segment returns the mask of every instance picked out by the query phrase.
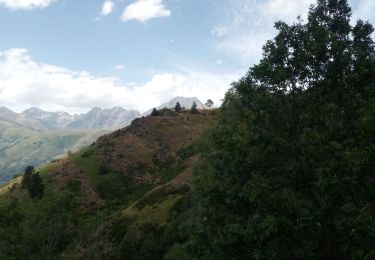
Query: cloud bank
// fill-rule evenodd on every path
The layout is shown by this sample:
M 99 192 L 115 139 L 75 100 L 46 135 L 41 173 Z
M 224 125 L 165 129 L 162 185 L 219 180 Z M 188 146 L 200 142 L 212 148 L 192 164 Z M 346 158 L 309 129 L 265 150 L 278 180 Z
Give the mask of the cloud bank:
M 218 74 L 207 72 L 198 72 L 186 69 L 179 72 L 169 72 L 156 74 L 146 83 L 130 87 L 119 83 L 119 79 L 115 77 L 97 77 L 85 71 L 76 72 L 62 67 L 41 63 L 34 60 L 26 49 L 11 49 L 0 53 L 0 103 L 16 111 L 21 111 L 32 106 L 36 106 L 49 111 L 65 111 L 73 113 L 79 113 L 86 112 L 96 105 L 105 108 L 117 106 L 145 111 L 171 99 L 176 96 L 196 96 L 203 101 L 211 97 L 217 105 L 223 97 L 231 82 L 238 79 L 239 75 L 229 74 Z
M 132 4 L 128 5 L 124 10 L 121 19 L 125 22 L 132 20 L 140 21 L 144 23 L 154 18 L 163 17 L 168 17 L 171 15 L 171 11 L 167 9 L 162 0 L 138 0 Z
M 53 2 L 56 0 L 0 0 L 0 5 L 1 5 L 13 10 L 26 9 L 44 8 L 48 6 Z

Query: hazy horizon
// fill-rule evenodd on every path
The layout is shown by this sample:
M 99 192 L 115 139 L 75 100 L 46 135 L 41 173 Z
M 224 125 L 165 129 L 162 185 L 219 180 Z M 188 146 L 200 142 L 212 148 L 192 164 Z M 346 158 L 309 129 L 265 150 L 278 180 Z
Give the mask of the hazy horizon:
M 107 110 L 115 108 L 121 108 L 125 110 L 132 111 L 136 111 L 140 113 L 141 114 L 146 112 L 153 108 L 153 107 L 149 107 L 148 109 L 144 110 L 140 110 L 119 106 L 114 106 L 104 107 L 96 106 L 92 107 L 87 110 L 80 113 L 72 113 L 68 111 L 58 110 L 52 111 L 54 110 L 47 110 L 37 106 L 32 106 L 25 109 L 18 110 L 14 110 L 6 106 L 0 106 L 0 108 L 5 108 L 10 110 L 13 112 L 21 114 L 30 109 L 39 109 L 45 112 L 52 113 L 67 113 L 73 116 L 77 115 L 86 114 L 92 110 L 96 108 L 102 109 L 103 110 Z M 162 103 L 154 107 L 157 107 L 164 105 L 163 104 L 173 100 L 175 98 L 182 98 L 193 99 L 197 97 L 190 97 L 176 96 L 174 98 L 162 101 Z M 221 103 L 217 104 L 214 104 L 214 107 L 218 107 Z M 201 102 L 205 104 L 205 101 L 197 99 Z

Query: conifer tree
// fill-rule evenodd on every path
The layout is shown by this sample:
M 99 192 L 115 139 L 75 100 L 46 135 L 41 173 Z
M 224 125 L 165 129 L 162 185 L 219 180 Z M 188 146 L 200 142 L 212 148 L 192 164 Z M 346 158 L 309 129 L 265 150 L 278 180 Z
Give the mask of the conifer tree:
M 180 113 L 182 112 L 182 110 L 181 106 L 179 102 L 177 102 L 174 109 L 175 109 L 175 112 Z
M 32 175 L 35 171 L 35 168 L 33 166 L 29 166 L 27 167 L 26 167 L 23 177 L 22 182 L 22 186 L 21 186 L 24 190 L 24 188 L 28 188 L 30 185 L 32 177 Z
M 44 187 L 43 180 L 40 175 L 39 173 L 34 173 L 31 177 L 31 179 L 30 184 L 28 189 L 30 197 L 33 199 L 41 199 L 44 195 Z
M 151 115 L 152 116 L 158 116 L 159 115 L 159 111 L 155 108 L 153 108 Z
M 198 111 L 196 102 L 194 101 L 191 108 L 191 112 L 192 114 L 196 114 L 200 112 Z

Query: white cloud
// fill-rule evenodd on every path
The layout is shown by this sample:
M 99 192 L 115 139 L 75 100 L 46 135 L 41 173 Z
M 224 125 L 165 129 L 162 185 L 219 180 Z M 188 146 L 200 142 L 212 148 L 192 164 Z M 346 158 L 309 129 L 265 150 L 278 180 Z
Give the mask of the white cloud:
M 73 113 L 86 112 L 96 105 L 105 108 L 117 106 L 145 111 L 171 99 L 176 96 L 196 96 L 203 101 L 209 98 L 213 99 L 215 103 L 219 104 L 231 82 L 239 78 L 237 74 L 219 74 L 208 72 L 199 72 L 192 70 L 182 69 L 178 72 L 159 73 L 152 76 L 149 82 L 132 86 L 122 85 L 116 77 L 97 77 L 85 71 L 78 72 L 54 65 L 46 64 L 35 61 L 26 49 L 11 49 L 0 53 L 0 104 L 16 111 L 20 111 L 32 106 L 36 106 L 49 111 L 65 111 Z
M 183 73 L 167 73 L 155 75 L 149 82 L 144 85 L 135 88 L 134 91 L 135 97 L 139 98 L 142 103 L 146 103 L 147 106 L 139 107 L 140 110 L 147 108 L 155 107 L 177 96 L 191 97 L 195 96 L 203 102 L 204 102 L 209 98 L 213 100 L 217 104 L 221 104 L 221 100 L 223 99 L 226 92 L 229 88 L 231 83 L 239 78 L 239 75 L 235 74 L 219 74 L 207 72 L 199 72 L 191 70 L 184 70 Z
M 353 4 L 354 9 L 355 7 L 355 11 L 353 16 L 354 20 L 352 21 L 353 25 L 358 19 L 366 20 L 364 21 L 368 20 L 373 23 L 375 22 L 375 18 L 374 14 L 375 10 L 375 1 L 373 0 L 358 0 L 354 3 Z
M 125 68 L 125 66 L 121 64 L 120 64 L 113 67 L 117 70 L 124 70 Z
M 107 0 L 103 3 L 101 13 L 102 16 L 106 16 L 112 13 L 112 12 L 114 8 L 114 2 L 110 0 Z
M 146 22 L 151 19 L 161 17 L 168 17 L 171 15 L 171 11 L 167 9 L 162 0 L 137 0 L 137 1 L 132 4 L 131 4 L 126 7 L 125 8 L 121 18 L 125 22 L 132 20 L 136 20 L 142 22 Z
M 218 26 L 214 28 L 211 32 L 212 35 L 218 37 L 222 37 L 228 34 L 229 32 L 228 28 L 227 28 L 223 26 Z
M 44 8 L 48 6 L 53 2 L 56 0 L 0 0 L 0 5 L 2 5 L 12 10 L 25 9 Z
M 289 22 L 295 21 L 298 15 L 306 16 L 309 6 L 316 1 L 312 0 L 239 0 L 235 1 L 229 0 L 222 0 L 220 3 L 221 10 L 224 10 L 223 18 L 219 25 L 214 28 L 210 33 L 217 38 L 214 45 L 215 49 L 222 52 L 237 58 L 248 66 L 258 61 L 262 53 L 262 47 L 267 40 L 272 38 L 274 31 L 273 26 L 275 21 L 282 20 Z
M 297 16 L 301 16 L 302 19 L 306 20 L 309 8 L 312 4 L 316 4 L 317 0 L 219 0 L 219 7 L 222 12 L 222 20 L 212 29 L 211 34 L 217 38 L 214 44 L 214 48 L 218 51 L 234 57 L 243 62 L 244 65 L 249 66 L 255 63 L 261 58 L 262 52 L 262 47 L 268 40 L 273 38 L 275 34 L 274 23 L 277 21 L 282 20 L 290 24 L 296 21 Z M 349 0 L 353 10 L 353 19 L 355 20 L 360 18 L 374 22 L 375 0 Z

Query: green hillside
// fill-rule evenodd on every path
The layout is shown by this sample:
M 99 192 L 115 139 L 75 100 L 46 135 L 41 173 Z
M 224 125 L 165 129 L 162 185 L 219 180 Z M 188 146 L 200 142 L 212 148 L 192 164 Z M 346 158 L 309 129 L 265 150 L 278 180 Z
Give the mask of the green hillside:
M 20 125 L 13 124 L 5 121 L 0 121 L 0 185 L 8 180 L 16 174 L 21 174 L 26 166 L 31 165 L 39 166 L 57 156 L 63 155 L 69 150 L 75 151 L 94 142 L 98 137 L 108 132 L 103 130 L 83 131 L 37 131 L 26 128 Z
M 206 111 L 199 114 L 179 114 L 169 111 L 164 115 L 134 120 L 131 126 L 102 137 L 94 144 L 66 158 L 58 160 L 39 170 L 45 186 L 45 193 L 41 200 L 30 199 L 26 189 L 21 189 L 21 176 L 0 189 L 0 218 L 2 237 L 7 237 L 0 242 L 0 260 L 11 256 L 22 259 L 29 254 L 38 259 L 60 258 L 82 259 L 159 259 L 169 256 L 176 260 L 174 255 L 183 252 L 178 248 L 188 239 L 184 231 L 178 232 L 182 223 L 188 224 L 185 215 L 190 203 L 192 165 L 197 159 L 198 138 L 215 120 L 216 111 Z

